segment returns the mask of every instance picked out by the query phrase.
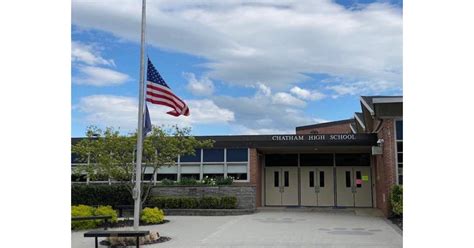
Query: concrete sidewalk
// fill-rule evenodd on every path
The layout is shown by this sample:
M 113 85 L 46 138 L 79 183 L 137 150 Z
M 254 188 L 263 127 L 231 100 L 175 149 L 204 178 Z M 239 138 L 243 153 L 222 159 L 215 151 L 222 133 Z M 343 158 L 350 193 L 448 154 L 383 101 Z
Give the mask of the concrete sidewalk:
M 142 227 L 149 230 L 157 231 L 163 236 L 170 236 L 172 240 L 164 243 L 153 245 L 148 245 L 145 247 L 314 247 L 348 248 L 352 247 L 363 248 L 361 247 L 402 248 L 402 238 L 401 231 L 382 217 L 377 216 L 377 212 L 370 209 L 354 210 L 308 209 L 261 209 L 256 213 L 251 215 L 233 216 L 168 216 L 169 224 Z M 79 248 L 94 247 L 93 239 L 83 238 L 83 232 L 72 232 L 72 248 Z

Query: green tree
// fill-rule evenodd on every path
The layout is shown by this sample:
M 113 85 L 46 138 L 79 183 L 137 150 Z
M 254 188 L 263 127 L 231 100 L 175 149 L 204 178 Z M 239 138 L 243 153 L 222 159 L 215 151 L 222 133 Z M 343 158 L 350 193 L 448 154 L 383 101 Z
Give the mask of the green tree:
M 98 177 L 105 176 L 110 178 L 116 183 L 125 185 L 133 198 L 133 193 L 135 174 L 135 163 L 136 161 L 135 150 L 137 139 L 136 132 L 126 135 L 121 135 L 120 132 L 111 127 L 107 127 L 104 131 L 94 126 L 90 126 L 86 132 L 87 137 L 71 147 L 73 152 L 83 161 L 89 161 L 91 162 L 74 168 L 73 173 L 77 174 L 86 173 L 93 180 Z M 161 166 L 174 166 L 178 155 L 195 155 L 195 149 L 212 147 L 214 141 L 210 140 L 198 140 L 192 136 L 190 128 L 180 128 L 176 126 L 166 129 L 162 127 L 153 126 L 152 130 L 144 140 L 143 145 L 142 161 L 144 165 L 141 172 L 142 177 L 141 192 L 141 203 L 145 202 L 148 197 L 153 186 L 153 179 L 148 180 L 144 180 L 145 168 L 153 168 L 154 175 Z

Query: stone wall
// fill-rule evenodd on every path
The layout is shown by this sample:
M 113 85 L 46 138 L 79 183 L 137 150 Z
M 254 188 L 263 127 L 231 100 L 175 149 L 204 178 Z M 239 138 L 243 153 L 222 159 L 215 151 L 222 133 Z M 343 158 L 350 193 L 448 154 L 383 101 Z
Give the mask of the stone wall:
M 231 185 L 233 186 L 157 186 L 153 188 L 151 192 L 151 196 L 177 196 L 194 197 L 217 196 L 233 196 L 237 197 L 238 201 L 237 208 L 242 209 L 256 209 L 256 187 L 252 185 L 248 186 L 237 186 Z

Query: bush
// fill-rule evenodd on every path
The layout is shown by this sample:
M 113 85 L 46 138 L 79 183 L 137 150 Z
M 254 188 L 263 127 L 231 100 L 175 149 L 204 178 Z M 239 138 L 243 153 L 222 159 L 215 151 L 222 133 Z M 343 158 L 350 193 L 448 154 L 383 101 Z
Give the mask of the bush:
M 216 209 L 220 208 L 220 198 L 216 197 L 204 197 L 200 199 L 199 203 L 199 207 L 202 209 Z
M 103 215 L 107 216 L 108 215 L 112 216 L 110 222 L 114 223 L 117 222 L 117 212 L 110 206 L 99 206 L 99 207 L 95 209 L 94 214 L 96 216 Z M 103 222 L 103 220 L 98 220 L 99 223 Z
M 233 178 L 231 177 L 224 178 L 222 177 L 218 177 L 216 180 L 216 184 L 219 185 L 231 185 L 233 182 Z
M 403 187 L 400 185 L 394 185 L 391 190 L 390 199 L 393 213 L 396 215 L 402 216 L 403 212 Z
M 76 206 L 72 206 L 71 211 L 71 216 L 74 217 L 83 217 L 94 216 L 94 208 L 90 206 L 82 205 L 78 205 Z M 73 221 L 71 222 L 72 226 L 72 229 L 89 229 L 94 228 L 98 225 L 97 224 L 94 220 L 87 220 L 83 221 Z
M 168 179 L 163 179 L 161 182 L 162 185 L 167 185 L 165 186 L 174 185 L 175 183 L 175 181 Z
M 76 184 L 72 184 L 71 191 L 71 201 L 72 205 L 77 205 L 79 204 L 96 206 L 101 205 L 108 205 L 114 207 L 118 205 L 133 205 L 133 199 L 130 193 L 125 185 L 92 185 Z
M 220 200 L 220 204 L 221 208 L 226 209 L 235 209 L 237 206 L 237 198 L 235 197 L 222 197 Z
M 233 209 L 237 208 L 237 198 L 233 196 L 226 196 L 224 197 L 205 197 L 201 198 L 189 197 L 151 197 L 146 204 L 163 209 Z
M 180 185 L 197 185 L 198 183 L 198 181 L 196 179 L 192 178 L 188 178 L 184 177 L 186 178 L 181 178 L 180 182 L 177 183 Z
M 156 208 L 144 208 L 142 211 L 140 220 L 148 224 L 156 224 L 162 222 L 164 219 L 164 213 L 162 210 L 155 207 Z

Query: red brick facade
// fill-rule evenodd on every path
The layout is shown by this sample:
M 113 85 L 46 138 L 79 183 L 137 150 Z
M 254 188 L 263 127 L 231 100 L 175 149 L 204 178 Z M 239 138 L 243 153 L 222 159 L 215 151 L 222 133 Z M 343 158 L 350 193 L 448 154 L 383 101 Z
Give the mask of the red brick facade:
M 250 184 L 254 186 L 256 186 L 256 205 L 257 207 L 261 207 L 262 190 L 261 185 L 261 177 L 262 177 L 261 173 L 262 169 L 261 166 L 261 162 L 256 149 L 254 148 L 250 148 L 250 153 L 249 155 L 250 159 L 249 163 L 250 175 Z
M 383 155 L 375 155 L 375 174 L 374 178 L 376 186 L 376 204 L 377 208 L 381 209 L 383 213 L 387 216 L 389 216 L 391 207 L 390 206 L 390 198 L 389 200 L 390 189 L 396 182 L 396 155 L 394 121 L 393 119 L 384 119 L 380 130 L 378 133 L 378 138 L 384 140 L 383 147 Z
M 318 125 L 314 125 L 314 127 L 308 126 L 308 128 L 297 128 L 296 133 L 297 134 L 314 134 L 312 133 L 319 134 L 345 134 L 352 133 L 349 122 L 337 122 L 333 124 L 329 123 L 325 123 Z

